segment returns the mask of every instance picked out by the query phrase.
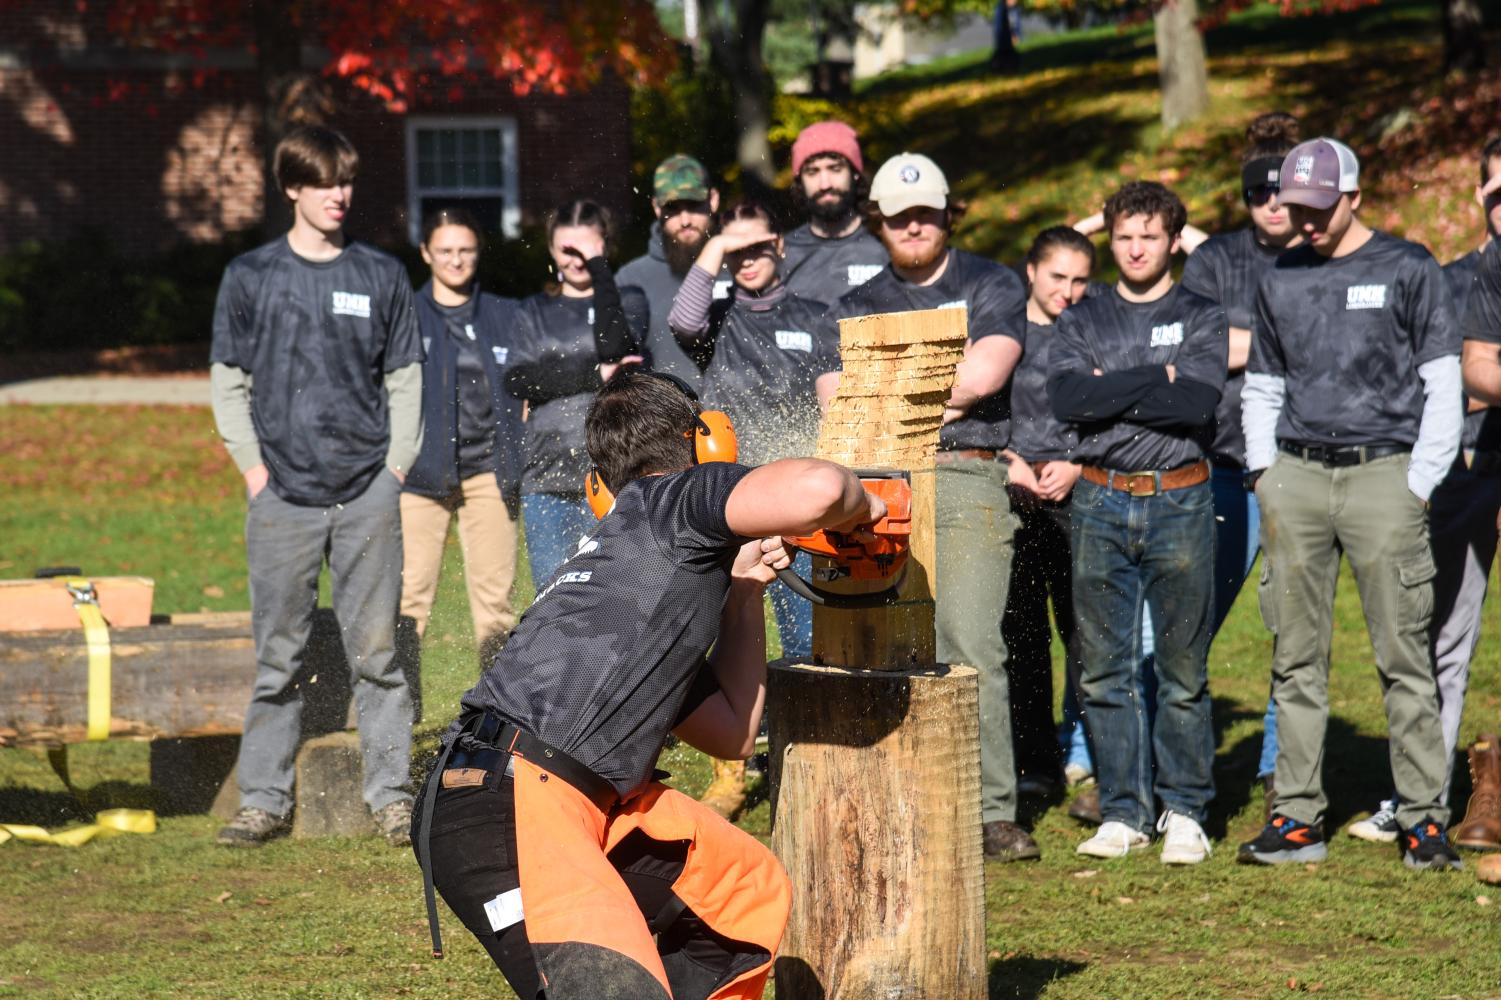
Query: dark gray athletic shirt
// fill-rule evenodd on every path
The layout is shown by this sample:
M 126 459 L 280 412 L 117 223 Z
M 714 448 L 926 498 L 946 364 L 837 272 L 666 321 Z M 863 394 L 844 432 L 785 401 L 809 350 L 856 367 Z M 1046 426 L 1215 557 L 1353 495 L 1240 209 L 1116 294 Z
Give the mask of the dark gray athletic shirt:
M 1442 268 L 1454 305 L 1454 314 L 1462 319 L 1466 318 L 1469 300 L 1477 284 L 1480 265 L 1483 257 L 1495 255 L 1489 252 L 1493 244 L 1489 243 L 1481 250 L 1472 251 Z M 1463 449 L 1492 452 L 1501 451 L 1501 410 L 1491 407 L 1469 413 L 1467 396 L 1462 445 Z M 1491 331 L 1491 342 L 1501 342 L 1501 328 Z M 1462 330 L 1465 336 L 1470 336 L 1469 330 Z
M 619 491 L 614 509 L 542 588 L 491 667 L 461 701 L 464 709 L 493 711 L 572 756 L 626 795 L 649 779 L 668 732 L 696 705 L 689 701 L 691 688 L 698 703 L 716 688 L 705 658 L 717 635 L 735 553 L 744 540 L 731 533 L 724 516 L 729 494 L 749 469 L 728 463 L 709 463 L 680 473 L 636 479 Z
M 712 340 L 712 356 L 705 374 L 702 401 L 706 408 L 723 410 L 730 416 L 737 434 L 740 463 L 753 466 L 783 458 L 809 456 L 815 449 L 820 413 L 814 384 L 820 375 L 840 370 L 837 332 L 826 316 L 826 305 L 789 294 L 782 295 L 769 309 L 757 309 L 738 299 L 722 300 L 711 306 L 708 335 Z
M 1325 258 L 1308 245 L 1284 253 L 1259 285 L 1251 356 L 1247 372 L 1284 378 L 1286 395 L 1276 430 L 1277 440 L 1316 446 L 1414 445 L 1425 402 L 1418 366 L 1462 351 L 1459 332 L 1441 271 L 1426 247 L 1376 231 L 1365 245 L 1346 257 Z
M 806 223 L 784 236 L 785 258 L 778 270 L 784 283 L 794 295 L 804 299 L 829 304 L 835 303 L 844 295 L 872 278 L 889 263 L 889 255 L 880 240 L 862 225 L 848 236 L 832 238 L 818 237 Z
M 1170 470 L 1206 458 L 1213 435 L 1213 412 L 1227 375 L 1228 325 L 1222 307 L 1175 284 L 1163 297 L 1147 303 L 1128 302 L 1117 291 L 1084 300 L 1066 310 L 1056 322 L 1050 360 L 1049 395 L 1056 415 L 1076 424 L 1080 440 L 1073 456 L 1084 463 L 1118 471 Z M 1176 366 L 1176 381 L 1169 383 L 1166 372 L 1168 363 Z M 1096 367 L 1106 375 L 1093 376 Z
M 350 241 L 335 259 L 319 263 L 297 256 L 284 236 L 234 259 L 225 271 L 216 301 L 210 362 L 239 368 L 252 376 L 251 415 L 272 490 L 285 501 L 306 506 L 330 506 L 360 497 L 383 467 L 390 434 L 384 375 L 424 360 L 409 277 L 398 260 L 363 243 Z
M 1078 443 L 1078 435 L 1075 428 L 1058 420 L 1052 410 L 1047 390 L 1052 339 L 1057 326 L 1037 324 L 1028 319 L 1026 323 L 1026 337 L 1023 356 L 1013 375 L 1011 390 L 1012 420 L 1011 449 L 1029 462 L 1069 459 Z
M 962 250 L 949 249 L 949 262 L 939 281 L 925 287 L 902 280 L 889 265 L 866 283 L 850 292 L 829 309 L 833 320 L 874 314 L 941 308 L 968 308 L 969 342 L 989 336 L 1006 336 L 1022 344 L 1025 338 L 1025 286 L 1010 269 Z M 1001 450 L 1009 446 L 1011 414 L 1010 381 L 1001 390 L 978 401 L 964 417 L 942 427 L 939 447 L 944 450 L 975 449 Z
M 517 312 L 515 339 L 509 353 L 506 380 L 507 391 L 531 404 L 524 428 L 522 495 L 545 493 L 568 495 L 583 494 L 585 477 L 590 469 L 585 433 L 585 417 L 600 382 L 597 370 L 599 359 L 594 336 L 594 297 L 575 297 L 538 293 L 520 302 Z M 639 336 L 646 322 L 647 304 L 639 288 L 620 288 L 621 304 L 631 328 Z
M 697 391 L 702 388 L 702 374 L 707 358 L 692 358 L 678 342 L 669 325 L 668 320 L 677 291 L 683 279 L 670 271 L 662 245 L 663 235 L 659 221 L 652 225 L 648 253 L 624 265 L 616 274 L 616 281 L 623 294 L 627 286 L 638 288 L 644 295 L 649 307 L 649 318 L 643 341 L 652 369 L 677 375 Z M 732 281 L 723 269 L 716 280 L 714 295 L 716 300 L 729 296 Z
M 1229 327 L 1252 330 L 1256 291 L 1262 278 L 1283 250 L 1264 246 L 1256 239 L 1254 226 L 1237 232 L 1213 237 L 1189 255 L 1183 269 L 1181 283 L 1183 287 L 1224 307 Z M 1241 409 L 1244 369 L 1228 375 L 1215 418 L 1217 431 L 1209 453 L 1217 463 L 1245 467 L 1245 442 L 1241 422 Z
M 457 412 L 456 463 L 461 480 L 486 472 L 494 472 L 495 426 L 490 385 L 479 351 L 486 348 L 480 345 L 472 321 L 475 299 L 471 298 L 457 306 L 434 305 L 444 318 L 446 332 L 453 346 L 455 361 L 455 397 Z

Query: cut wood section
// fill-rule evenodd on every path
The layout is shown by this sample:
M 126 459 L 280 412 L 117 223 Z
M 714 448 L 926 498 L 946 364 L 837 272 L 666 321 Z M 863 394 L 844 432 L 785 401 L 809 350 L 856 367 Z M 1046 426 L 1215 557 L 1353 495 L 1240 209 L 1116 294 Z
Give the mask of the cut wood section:
M 771 669 L 768 704 L 774 788 L 773 847 L 795 886 L 792 915 L 775 968 L 778 1000 L 884 1000 L 891 997 L 980 1000 L 986 997 L 983 872 L 979 834 L 978 676 L 971 667 L 909 672 L 875 672 L 792 664 Z
M 15 632 L 68 629 L 79 626 L 79 617 L 63 577 L 41 579 L 0 580 L 0 632 Z M 150 624 L 154 580 L 142 577 L 83 577 L 93 583 L 101 611 L 107 623 L 113 627 L 140 627 Z
M 815 608 L 812 650 L 817 662 L 864 669 L 906 670 L 935 663 L 934 588 L 936 491 L 933 465 L 943 413 L 967 336 L 967 310 L 937 309 L 854 318 L 840 321 L 842 372 L 839 388 L 821 425 L 817 456 L 855 468 L 906 470 L 913 488 L 911 549 L 897 604 L 856 611 Z M 838 593 L 881 591 L 885 584 L 825 583 L 819 584 Z M 814 557 L 815 576 L 830 569 L 831 561 Z
M 913 488 L 911 550 L 898 604 L 864 611 L 814 607 L 814 665 L 777 666 L 770 674 L 768 704 L 772 768 L 773 846 L 795 885 L 793 909 L 775 970 L 778 1000 L 982 1000 L 986 996 L 983 873 L 980 836 L 978 674 L 972 667 L 935 665 L 935 458 L 945 401 L 966 339 L 967 311 L 949 309 L 865 317 L 840 322 L 844 376 L 821 431 L 819 456 L 857 467 L 907 471 Z M 853 585 L 820 581 L 820 586 L 850 592 Z

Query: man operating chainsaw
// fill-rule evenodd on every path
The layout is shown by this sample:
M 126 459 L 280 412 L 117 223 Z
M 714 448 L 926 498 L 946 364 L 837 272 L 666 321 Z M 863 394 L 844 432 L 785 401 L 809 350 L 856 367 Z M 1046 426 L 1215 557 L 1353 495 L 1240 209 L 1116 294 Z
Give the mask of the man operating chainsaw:
M 787 459 L 753 469 L 709 460 L 722 425 L 700 410 L 685 386 L 669 376 L 626 370 L 601 388 L 586 418 L 587 443 L 597 478 L 615 501 L 596 529 L 545 585 L 492 666 L 465 698 L 425 787 L 412 838 L 425 874 L 435 953 L 440 954 L 433 886 L 487 951 L 521 998 L 759 998 L 785 925 L 792 893 L 787 878 L 768 849 L 706 808 L 656 780 L 655 763 L 669 732 L 717 758 L 746 757 L 753 747 L 765 697 L 763 589 L 790 562 L 781 537 L 853 528 L 880 520 L 886 506 L 843 467 L 813 459 Z

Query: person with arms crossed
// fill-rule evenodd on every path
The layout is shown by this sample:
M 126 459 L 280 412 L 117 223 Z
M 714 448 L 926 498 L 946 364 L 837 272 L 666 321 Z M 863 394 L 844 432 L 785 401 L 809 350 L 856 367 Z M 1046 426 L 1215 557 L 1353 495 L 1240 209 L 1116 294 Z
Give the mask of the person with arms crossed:
M 722 462 L 696 463 L 695 445 L 702 423 L 695 400 L 672 376 L 626 369 L 601 388 L 587 418 L 588 452 L 615 501 L 590 538 L 529 608 L 494 666 L 462 700 L 462 713 L 444 737 L 445 749 L 427 780 L 414 843 L 428 883 L 435 952 L 440 952 L 432 885 L 481 943 L 520 997 L 556 999 L 609 997 L 649 1000 L 760 997 L 790 909 L 791 885 L 770 850 L 711 811 L 655 779 L 653 767 L 669 733 L 714 756 L 744 758 L 753 748 L 766 694 L 763 588 L 790 560 L 780 537 L 828 529 L 854 529 L 883 517 L 886 507 L 841 466 L 813 459 L 785 459 L 754 469 Z
M 242 732 L 238 766 L 241 807 L 216 840 L 228 846 L 255 846 L 289 831 L 293 805 L 294 759 L 301 733 L 302 694 L 297 679 L 317 602 L 318 578 L 326 556 L 330 568 L 332 599 L 353 681 L 363 761 L 363 795 L 381 831 L 394 846 L 406 843 L 412 800 L 408 787 L 413 700 L 393 647 L 401 588 L 402 540 L 399 500 L 403 480 L 420 452 L 422 436 L 422 351 L 408 276 L 398 260 L 347 237 L 343 228 L 359 166 L 358 154 L 344 136 L 324 127 L 293 128 L 276 147 L 272 165 L 279 189 L 292 204 L 294 221 L 288 234 L 231 261 L 218 290 L 211 351 L 211 389 L 216 426 L 247 484 L 246 544 L 257 673 Z
M 516 563 L 520 478 L 521 402 L 504 391 L 503 379 L 514 332 L 516 303 L 481 291 L 475 281 L 481 240 L 478 225 L 464 209 L 448 208 L 435 211 L 424 223 L 420 250 L 433 276 L 417 293 L 417 315 L 425 352 L 423 387 L 424 434 L 422 450 L 407 477 L 401 499 L 403 562 L 401 614 L 421 641 L 433 606 L 450 522 L 457 516 L 468 595 L 481 668 L 487 665 L 517 620 L 509 599 Z
M 886 266 L 890 259 L 882 242 L 863 225 L 861 208 L 868 195 L 869 186 L 857 135 L 849 125 L 833 120 L 817 122 L 803 129 L 794 142 L 791 155 L 793 203 L 808 221 L 785 235 L 785 257 L 780 272 L 790 292 L 802 298 L 831 305 L 851 289 L 864 283 Z
M 967 309 L 969 338 L 946 409 L 936 461 L 937 508 L 935 529 L 937 552 L 937 654 L 940 662 L 970 664 L 980 671 L 982 822 L 986 856 L 1000 861 L 1038 858 L 1036 841 L 1016 822 L 1017 796 L 1005 649 L 1001 628 L 1011 570 L 1015 524 L 1007 494 L 1007 465 L 1001 454 L 1010 442 L 1009 384 L 1025 338 L 1025 287 L 1013 271 L 948 245 L 964 206 L 950 202 L 946 178 L 931 158 L 905 152 L 883 163 L 872 181 L 868 223 L 887 247 L 892 262 L 872 279 L 845 295 L 830 311 L 834 319 L 883 313 L 940 308 Z
M 1216 406 L 1227 374 L 1228 328 L 1223 308 L 1174 284 L 1170 267 L 1187 214 L 1178 196 L 1155 182 L 1132 182 L 1119 189 L 1105 204 L 1105 226 L 1121 277 L 1113 293 L 1085 299 L 1059 316 L 1051 350 L 1049 393 L 1056 417 L 1077 426 L 1080 440 L 1075 455 L 1084 466 L 1072 500 L 1073 591 L 1083 677 L 1084 707 L 1096 755 L 1102 826 L 1077 852 L 1112 859 L 1149 845 L 1153 826 L 1164 835 L 1162 862 L 1195 865 L 1212 851 L 1202 826 L 1213 789 L 1213 738 L 1207 671 L 1213 592 L 1214 519 L 1207 458 Z M 1145 604 L 1155 633 L 1156 711 L 1154 724 L 1143 701 L 1139 636 Z
M 1435 570 L 1428 529 L 1428 500 L 1455 460 L 1462 431 L 1460 338 L 1439 267 L 1425 248 L 1368 228 L 1360 219 L 1359 161 L 1351 149 L 1333 139 L 1319 138 L 1292 149 L 1280 170 L 1279 195 L 1306 241 L 1279 259 L 1258 289 L 1253 343 L 1242 400 L 1247 462 L 1260 505 L 1264 562 L 1259 594 L 1263 616 L 1273 636 L 1272 690 L 1279 719 L 1273 814 L 1257 838 L 1240 846 L 1239 861 L 1269 864 L 1322 860 L 1327 852 L 1321 828 L 1327 804 L 1321 773 L 1329 708 L 1328 681 L 1334 598 L 1341 552 L 1348 558 L 1358 586 L 1384 697 L 1404 864 L 1419 869 L 1461 865 L 1444 832 L 1449 810 L 1440 799 L 1447 770 L 1428 630 L 1433 616 Z

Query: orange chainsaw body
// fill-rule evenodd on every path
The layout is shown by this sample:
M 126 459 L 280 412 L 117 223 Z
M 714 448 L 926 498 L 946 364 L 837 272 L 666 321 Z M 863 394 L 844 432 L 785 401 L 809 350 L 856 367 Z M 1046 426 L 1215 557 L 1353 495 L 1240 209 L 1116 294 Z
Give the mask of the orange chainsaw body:
M 904 567 L 909 553 L 911 528 L 911 485 L 904 474 L 856 470 L 866 491 L 883 499 L 887 509 L 886 515 L 874 524 L 862 527 L 858 533 L 822 530 L 808 536 L 790 537 L 785 541 L 811 554 L 830 558 L 839 569 L 839 578 L 862 581 L 880 581 L 896 577 Z

